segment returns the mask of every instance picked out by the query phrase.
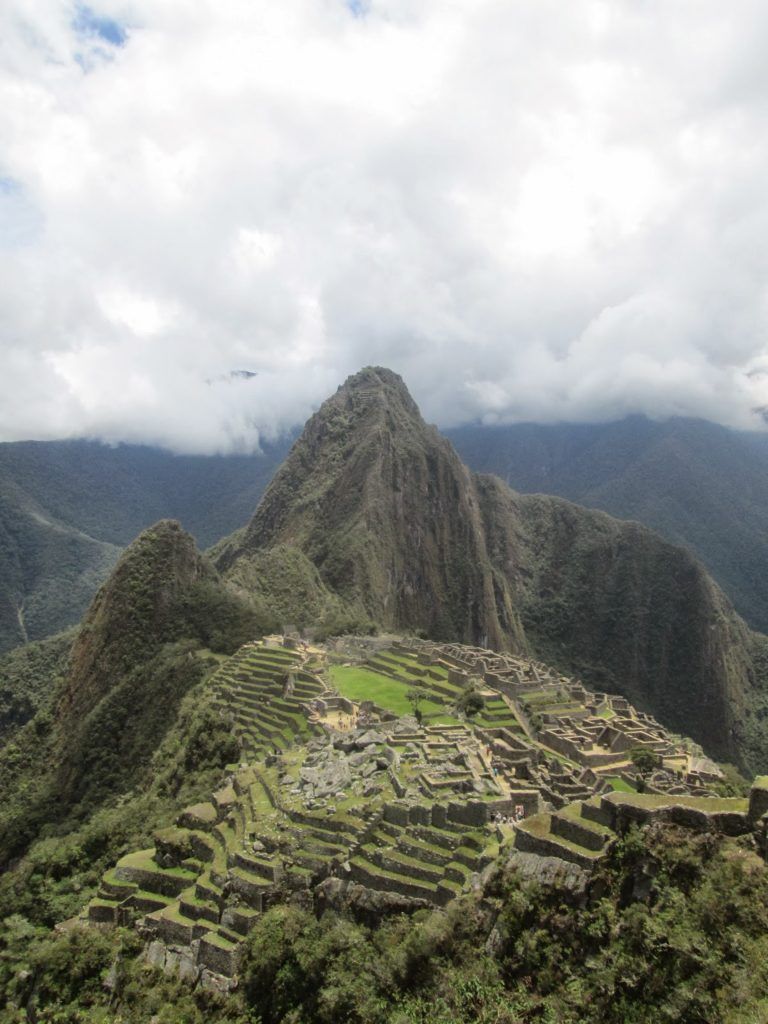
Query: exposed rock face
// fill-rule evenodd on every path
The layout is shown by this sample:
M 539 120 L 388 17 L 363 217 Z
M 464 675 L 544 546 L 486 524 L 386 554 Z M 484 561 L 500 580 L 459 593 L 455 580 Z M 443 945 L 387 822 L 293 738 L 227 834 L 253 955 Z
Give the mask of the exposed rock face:
M 262 569 L 277 552 L 303 566 L 301 579 L 346 611 L 390 629 L 423 630 L 429 636 L 536 654 L 606 689 L 617 690 L 656 714 L 668 725 L 695 737 L 716 757 L 757 767 L 768 762 L 768 744 L 750 720 L 762 673 L 753 660 L 755 639 L 699 564 L 686 552 L 668 544 L 643 527 L 579 508 L 562 499 L 517 495 L 497 479 L 473 474 L 462 464 L 450 443 L 424 422 L 400 377 L 384 368 L 367 368 L 349 379 L 310 420 L 265 495 L 247 529 L 220 546 L 216 564 L 234 583 L 259 592 Z M 308 626 L 313 620 L 303 599 L 305 587 L 279 593 L 284 621 Z
M 392 892 L 387 892 L 371 889 L 363 885 L 337 878 L 329 877 L 316 887 L 314 895 L 317 909 L 321 912 L 327 909 L 338 912 L 351 914 L 359 921 L 373 927 L 379 924 L 384 916 L 395 914 L 410 913 L 430 907 L 426 901 Z

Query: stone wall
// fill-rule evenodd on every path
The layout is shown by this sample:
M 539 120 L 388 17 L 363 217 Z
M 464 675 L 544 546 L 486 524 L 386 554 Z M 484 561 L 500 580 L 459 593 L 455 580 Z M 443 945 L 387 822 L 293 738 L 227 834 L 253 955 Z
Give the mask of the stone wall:
M 383 814 L 383 818 L 386 822 L 404 827 L 408 825 L 409 821 L 409 807 L 404 804 L 388 803 L 384 807 Z
M 480 801 L 452 802 L 447 804 L 447 817 L 449 821 L 472 827 L 481 827 L 487 823 L 490 816 L 488 804 Z
M 514 816 L 517 806 L 524 806 L 524 816 L 527 818 L 539 813 L 542 809 L 539 790 L 526 790 L 510 791 L 509 798 L 492 801 L 487 804 L 491 815 L 495 813 L 507 816 Z
M 749 804 L 749 818 L 751 822 L 755 822 L 761 817 L 768 812 L 768 778 L 764 777 L 759 779 L 756 779 L 750 791 Z
M 435 903 L 439 902 L 439 897 L 423 886 L 398 879 L 393 878 L 384 873 L 375 873 L 360 864 L 350 863 L 350 877 L 355 881 L 376 890 L 398 893 L 405 896 L 423 900 L 426 906 L 426 902 Z
M 414 804 L 408 808 L 408 820 L 409 824 L 431 825 L 432 813 L 430 806 Z
M 200 941 L 198 953 L 198 964 L 218 974 L 231 978 L 236 974 L 239 963 L 239 947 L 232 949 L 226 949 L 203 937 Z
M 115 877 L 119 880 L 134 881 L 140 889 L 159 893 L 165 896 L 175 898 L 190 884 L 189 877 L 179 877 L 163 872 L 159 869 L 155 872 L 150 869 L 146 870 L 134 867 L 122 867 L 118 864 L 114 870 Z
M 554 839 L 538 836 L 519 828 L 515 831 L 515 849 L 524 852 L 532 853 L 544 857 L 555 857 L 591 870 L 594 865 L 594 859 L 586 854 L 582 855 L 561 845 Z
M 696 831 L 711 831 L 733 836 L 743 835 L 751 831 L 751 824 L 747 814 L 735 811 L 708 811 L 702 808 L 672 803 L 659 807 L 649 807 L 622 800 L 615 793 L 604 796 L 601 801 L 601 807 L 612 816 L 611 827 L 618 832 L 623 832 L 632 824 L 644 824 L 654 821 L 666 821 Z
M 450 667 L 448 670 L 448 681 L 454 685 L 463 686 L 467 684 L 469 676 L 468 676 L 467 672 L 461 669 Z
M 577 845 L 593 851 L 601 851 L 605 845 L 605 837 L 599 833 L 580 824 L 577 820 L 564 815 L 552 815 L 550 828 L 553 834 L 561 837 Z

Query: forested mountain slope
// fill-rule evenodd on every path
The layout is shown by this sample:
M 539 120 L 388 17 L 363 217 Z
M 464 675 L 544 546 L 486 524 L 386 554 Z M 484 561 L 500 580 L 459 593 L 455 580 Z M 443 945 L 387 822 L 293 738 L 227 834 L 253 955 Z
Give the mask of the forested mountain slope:
M 120 555 L 120 550 L 159 518 L 178 518 L 204 548 L 246 521 L 290 445 L 289 440 L 265 445 L 262 453 L 246 456 L 184 456 L 144 446 L 124 445 L 113 447 L 89 441 L 26 442 L 0 444 L 0 652 L 28 640 L 41 639 L 77 623 Z
M 635 519 L 696 554 L 753 628 L 768 632 L 768 435 L 739 433 L 702 420 L 680 418 L 658 423 L 642 417 L 631 417 L 619 422 L 600 424 L 520 424 L 496 427 L 464 426 L 446 432 L 464 461 L 476 471 L 496 474 L 517 491 L 558 495 L 585 506 L 598 508 L 622 519 Z

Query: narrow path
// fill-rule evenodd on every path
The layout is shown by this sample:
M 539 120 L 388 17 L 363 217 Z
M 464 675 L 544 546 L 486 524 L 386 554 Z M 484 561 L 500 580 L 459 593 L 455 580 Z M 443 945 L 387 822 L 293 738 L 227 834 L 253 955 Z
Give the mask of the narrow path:
M 24 600 L 22 599 L 20 604 L 17 608 L 17 621 L 25 644 L 30 642 L 24 618 Z

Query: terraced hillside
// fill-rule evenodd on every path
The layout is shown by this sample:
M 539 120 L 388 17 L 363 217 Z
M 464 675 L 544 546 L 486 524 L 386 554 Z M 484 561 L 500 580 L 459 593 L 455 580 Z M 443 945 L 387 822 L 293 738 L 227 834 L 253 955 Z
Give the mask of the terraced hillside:
M 149 961 L 213 987 L 226 987 L 236 975 L 240 944 L 259 915 L 274 904 L 294 899 L 307 903 L 342 901 L 378 915 L 444 905 L 467 888 L 502 851 L 556 858 L 586 868 L 595 863 L 627 818 L 660 800 L 664 807 L 692 803 L 706 814 L 714 808 L 692 792 L 707 794 L 705 775 L 718 769 L 621 699 L 595 693 L 535 662 L 473 648 L 412 640 L 372 646 L 366 657 L 341 641 L 323 648 L 277 637 L 244 646 L 211 677 L 215 704 L 239 740 L 242 753 L 210 800 L 184 809 L 173 826 L 155 833 L 153 848 L 127 854 L 105 876 L 87 915 L 98 926 L 134 922 L 146 939 Z M 639 745 L 655 752 L 660 767 L 642 780 L 626 751 Z M 746 803 L 726 807 L 717 822 L 747 831 Z M 626 790 L 643 783 L 647 795 L 613 792 L 619 781 Z
M 606 854 L 610 842 L 631 824 L 646 824 L 653 820 L 663 820 L 704 832 L 717 832 L 729 835 L 745 835 L 753 831 L 755 820 L 749 813 L 749 800 L 741 798 L 720 798 L 665 794 L 637 794 L 611 793 L 576 802 L 556 812 L 544 812 L 519 823 L 515 831 L 514 846 L 516 851 L 552 857 L 590 869 Z
M 308 720 L 310 703 L 325 691 L 324 685 L 313 675 L 303 668 L 304 660 L 297 652 L 275 645 L 248 644 L 239 650 L 216 674 L 212 683 L 217 689 L 217 703 L 224 717 L 229 720 L 247 758 L 257 759 L 267 753 L 282 750 L 294 743 L 307 740 L 315 728 Z

